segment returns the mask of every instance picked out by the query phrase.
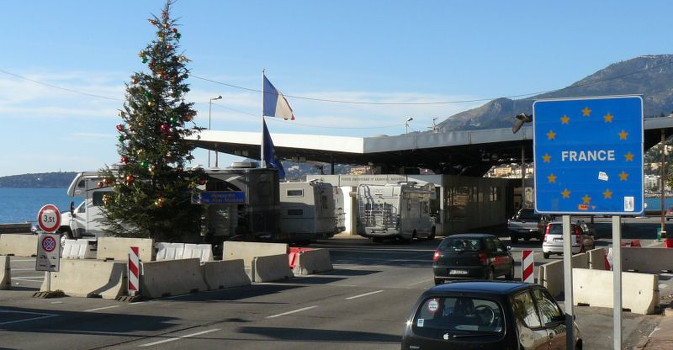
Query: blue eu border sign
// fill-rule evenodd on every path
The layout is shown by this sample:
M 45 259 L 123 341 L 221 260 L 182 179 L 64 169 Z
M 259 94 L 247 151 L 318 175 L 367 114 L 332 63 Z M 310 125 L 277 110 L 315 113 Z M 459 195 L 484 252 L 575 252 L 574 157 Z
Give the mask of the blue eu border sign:
M 579 215 L 638 215 L 643 213 L 643 115 L 642 98 L 638 96 L 610 96 L 597 98 L 538 100 L 533 105 L 535 200 L 535 210 L 541 213 Z

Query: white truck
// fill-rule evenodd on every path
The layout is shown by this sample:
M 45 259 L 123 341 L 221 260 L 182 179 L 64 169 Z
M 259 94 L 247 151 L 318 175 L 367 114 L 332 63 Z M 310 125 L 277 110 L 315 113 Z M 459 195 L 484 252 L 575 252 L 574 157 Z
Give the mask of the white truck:
M 103 203 L 103 196 L 113 190 L 109 187 L 100 187 L 99 184 L 103 179 L 98 172 L 81 172 L 76 175 L 69 187 L 67 191 L 68 196 L 83 199 L 81 203 L 75 207 L 75 202 L 71 201 L 71 211 L 66 211 L 61 213 L 61 226 L 58 232 L 62 233 L 64 238 L 72 239 L 85 238 L 94 238 L 104 234 L 103 228 L 104 220 L 101 210 Z
M 370 238 L 375 242 L 379 242 L 385 239 L 398 239 L 408 242 L 415 238 L 421 238 L 434 239 L 436 231 L 435 219 L 430 213 L 430 200 L 435 193 L 434 184 L 428 184 L 421 186 L 411 182 L 377 185 L 360 184 L 357 188 L 356 196 L 358 209 L 357 226 L 357 233 L 362 236 Z

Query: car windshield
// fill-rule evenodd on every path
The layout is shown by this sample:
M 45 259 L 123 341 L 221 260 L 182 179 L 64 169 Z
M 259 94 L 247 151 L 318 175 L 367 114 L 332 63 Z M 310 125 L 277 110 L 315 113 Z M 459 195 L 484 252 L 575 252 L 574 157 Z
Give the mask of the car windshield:
M 443 250 L 466 251 L 478 251 L 482 249 L 481 244 L 481 240 L 477 238 L 449 238 L 444 241 L 441 248 Z
M 428 337 L 438 337 L 443 339 L 464 337 L 473 334 L 480 334 L 485 335 L 501 333 L 504 331 L 504 326 L 502 309 L 498 303 L 491 300 L 461 296 L 459 297 L 435 297 L 425 300 L 417 311 L 413 321 L 414 333 Z
M 563 225 L 561 224 L 550 224 L 548 229 L 548 233 L 552 235 L 562 235 L 563 233 Z M 571 224 L 571 232 L 575 232 L 577 231 L 577 227 L 575 224 Z
M 534 210 L 521 210 L 518 215 L 519 219 L 526 220 L 537 220 L 541 217 L 539 215 L 535 214 Z

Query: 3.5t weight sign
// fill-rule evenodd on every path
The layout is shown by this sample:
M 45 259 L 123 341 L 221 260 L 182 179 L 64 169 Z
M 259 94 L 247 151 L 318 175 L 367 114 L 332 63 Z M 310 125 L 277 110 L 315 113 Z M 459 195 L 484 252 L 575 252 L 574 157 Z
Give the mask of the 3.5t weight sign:
M 41 208 L 38 214 L 38 224 L 41 229 L 46 232 L 56 232 L 60 226 L 61 222 L 61 217 L 59 209 L 55 205 L 51 204 L 47 204 Z

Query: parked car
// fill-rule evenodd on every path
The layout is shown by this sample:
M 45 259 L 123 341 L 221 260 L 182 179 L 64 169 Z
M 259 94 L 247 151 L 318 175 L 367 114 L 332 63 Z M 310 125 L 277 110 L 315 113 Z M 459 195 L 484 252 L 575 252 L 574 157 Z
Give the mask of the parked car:
M 539 239 L 541 241 L 543 237 L 543 232 L 547 223 L 553 220 L 552 216 L 535 213 L 534 209 L 521 208 L 514 216 L 508 220 L 508 230 L 510 234 L 511 243 L 517 243 L 520 238 L 521 238 L 527 241 L 533 238 Z
M 503 275 L 508 281 L 514 278 L 514 261 L 510 251 L 512 247 L 506 247 L 495 235 L 473 233 L 471 234 L 459 234 L 448 236 L 441 241 L 434 253 L 433 262 L 434 284 L 439 284 L 451 279 L 486 279 L 490 280 Z
M 666 221 L 673 219 L 673 206 L 669 206 L 665 214 Z
M 578 221 L 577 223 L 571 224 L 571 232 L 573 237 L 572 241 L 571 250 L 573 254 L 576 254 L 590 250 L 595 248 L 595 237 L 592 231 L 584 221 Z M 546 224 L 547 225 L 543 242 L 543 255 L 546 260 L 552 254 L 563 254 L 563 224 L 560 222 L 554 222 Z
M 566 333 L 565 314 L 547 290 L 539 285 L 508 281 L 457 281 L 433 287 L 424 292 L 416 302 L 407 319 L 402 338 L 401 350 L 415 349 L 524 349 L 566 349 Z M 573 339 L 574 349 L 581 349 L 583 344 L 578 327 L 574 324 Z

